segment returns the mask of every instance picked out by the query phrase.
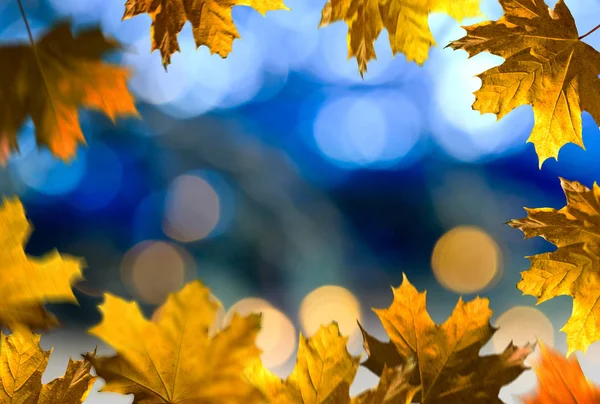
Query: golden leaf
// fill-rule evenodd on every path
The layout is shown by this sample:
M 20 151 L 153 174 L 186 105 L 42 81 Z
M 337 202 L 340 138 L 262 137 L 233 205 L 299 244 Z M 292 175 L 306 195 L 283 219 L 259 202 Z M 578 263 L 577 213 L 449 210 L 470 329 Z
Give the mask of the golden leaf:
M 424 404 L 484 403 L 499 402 L 498 395 L 500 389 L 518 377 L 525 370 L 524 359 L 533 351 L 533 346 L 529 344 L 522 348 L 515 347 L 511 344 L 500 354 L 481 357 L 478 352 L 490 339 L 495 331 L 489 323 L 492 312 L 489 308 L 487 299 L 477 298 L 467 303 L 460 299 L 449 319 L 441 325 L 435 324 L 426 311 L 426 292 L 418 293 L 403 274 L 403 283 L 397 288 L 393 288 L 394 300 L 388 309 L 374 309 L 391 340 L 388 344 L 381 342 L 369 335 L 363 330 L 365 349 L 370 358 L 364 365 L 378 375 L 386 368 L 392 368 L 403 365 L 410 360 L 415 360 L 417 370 L 409 381 L 412 386 L 420 386 L 420 390 L 413 399 Z
M 384 26 L 388 32 L 389 39 L 392 55 L 403 53 L 408 61 L 416 61 L 419 65 L 423 64 L 428 57 L 429 49 L 436 44 L 429 27 L 428 18 L 431 13 L 440 12 L 448 14 L 459 22 L 468 17 L 475 17 L 480 15 L 479 0 L 328 0 L 322 11 L 320 27 L 325 26 L 337 21 L 345 21 L 349 28 L 347 41 L 348 45 L 348 58 L 356 57 L 361 77 L 367 70 L 367 63 L 372 59 L 376 59 L 374 44 Z
M 522 230 L 526 238 L 540 236 L 556 245 L 558 249 L 554 252 L 539 254 L 529 258 L 531 263 L 530 269 L 521 273 L 522 279 L 516 286 L 525 294 L 535 296 L 538 304 L 560 295 L 572 296 L 574 302 L 571 317 L 562 329 L 567 335 L 568 355 L 577 350 L 586 351 L 590 343 L 600 340 L 600 276 L 599 272 L 600 236 L 600 189 L 596 183 L 591 190 L 578 182 L 561 179 L 561 185 L 566 195 L 567 205 L 559 210 L 548 208 L 527 209 L 527 218 L 509 221 L 509 225 Z
M 524 404 L 552 404 L 556 403 L 567 404 L 580 404 L 589 403 L 591 404 L 600 402 L 600 388 L 594 385 L 587 380 L 576 358 L 566 359 L 561 353 L 546 347 L 540 342 L 541 353 L 541 362 L 534 366 L 538 379 L 539 388 L 536 394 L 521 398 Z
M 70 359 L 64 376 L 42 386 L 42 377 L 52 351 L 43 351 L 39 345 L 40 336 L 31 333 L 27 328 L 18 327 L 9 337 L 0 332 L 0 403 L 39 404 L 80 404 L 84 402 L 97 378 L 90 374 L 91 364 L 86 360 L 74 361 Z
M 282 0 L 126 0 L 123 21 L 143 13 L 148 13 L 152 19 L 151 31 L 152 51 L 159 49 L 161 53 L 163 65 L 166 69 L 170 62 L 171 56 L 180 50 L 177 37 L 186 22 L 190 20 L 196 47 L 206 45 L 209 49 L 211 54 L 217 53 L 224 58 L 231 52 L 233 40 L 240 37 L 233 21 L 231 12 L 233 6 L 249 6 L 256 10 L 264 16 L 267 11 L 282 10 L 289 10 Z
M 415 368 L 415 361 L 409 360 L 405 366 L 398 366 L 394 368 L 390 368 L 384 367 L 377 387 L 373 389 L 365 391 L 358 396 L 352 399 L 352 404 L 410 404 L 416 394 L 422 388 L 419 386 L 412 386 L 409 382 L 411 376 Z
M 56 318 L 47 312 L 43 307 L 43 303 L 77 302 L 72 290 L 71 285 L 82 278 L 81 270 L 82 260 L 66 256 L 62 257 L 55 251 L 48 254 L 41 258 L 31 257 L 25 254 L 24 247 L 30 235 L 31 227 L 25 216 L 25 211 L 20 201 L 16 199 L 4 199 L 4 203 L 0 210 L 0 264 L 0 325 L 6 325 L 12 328 L 19 324 L 38 329 L 47 329 L 57 324 Z
M 282 380 L 263 367 L 261 361 L 256 361 L 247 369 L 247 376 L 252 383 L 263 392 L 269 403 L 274 404 L 350 404 L 349 388 L 353 381 L 359 366 L 360 357 L 354 357 L 349 354 L 346 348 L 348 337 L 341 337 L 337 323 L 333 322 L 326 326 L 322 325 L 316 333 L 308 339 L 300 334 L 296 366 L 287 380 Z
M 10 150 L 18 150 L 17 132 L 29 114 L 36 128 L 37 144 L 47 146 L 53 154 L 67 161 L 73 157 L 78 143 L 86 143 L 78 121 L 78 108 L 84 107 L 101 111 L 113 120 L 119 115 L 138 115 L 126 83 L 130 73 L 124 68 L 102 62 L 100 58 L 107 52 L 119 48 L 117 43 L 104 37 L 99 29 L 82 30 L 74 37 L 69 23 L 64 22 L 57 25 L 40 39 L 34 47 L 28 45 L 0 46 L 0 59 L 11 63 L 0 63 L 0 94 L 2 101 L 0 108 L 0 143 L 4 149 L 8 143 Z
M 220 304 L 211 297 L 209 290 L 198 281 L 189 282 L 180 292 L 171 294 L 151 321 L 145 319 L 136 302 L 129 302 L 105 293 L 105 303 L 99 307 L 103 314 L 103 321 L 88 331 L 116 349 L 117 355 L 110 357 L 89 357 L 98 375 L 107 382 L 101 390 L 134 395 L 134 403 L 246 403 L 261 402 L 263 396 L 247 382 L 243 369 L 253 360 L 259 358 L 260 352 L 255 343 L 260 326 L 260 316 L 252 315 L 245 317 L 234 316 L 230 325 L 211 337 L 209 333 Z
M 593 48 L 580 40 L 574 19 L 563 0 L 559 0 L 552 11 L 542 0 L 499 0 L 504 10 L 504 16 L 499 21 L 489 21 L 465 27 L 468 35 L 448 45 L 455 49 L 464 49 L 472 56 L 486 51 L 505 59 L 504 63 L 478 75 L 482 81 L 482 87 L 475 92 L 476 98 L 473 108 L 483 113 L 493 113 L 500 119 L 518 106 L 530 104 L 533 108 L 535 125 L 527 141 L 533 143 L 541 166 L 545 160 L 552 157 L 556 159 L 560 148 L 567 143 L 574 143 L 583 148 L 581 112 L 588 111 L 596 121 L 600 123 L 600 54 Z

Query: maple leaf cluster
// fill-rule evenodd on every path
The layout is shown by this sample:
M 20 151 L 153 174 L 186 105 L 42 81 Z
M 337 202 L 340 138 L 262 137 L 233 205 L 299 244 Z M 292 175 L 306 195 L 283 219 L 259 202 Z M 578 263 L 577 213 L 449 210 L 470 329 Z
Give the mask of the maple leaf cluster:
M 3 284 L 0 322 L 12 331 L 11 335 L 0 334 L 0 402 L 4 403 L 79 404 L 84 402 L 97 378 L 90 374 L 92 367 L 107 384 L 100 390 L 134 395 L 134 403 L 286 403 L 311 404 L 474 403 L 501 402 L 498 397 L 500 389 L 514 380 L 527 368 L 523 363 L 535 347 L 531 343 L 519 348 L 511 343 L 499 354 L 480 356 L 479 352 L 496 331 L 489 323 L 492 313 L 487 299 L 478 297 L 467 303 L 460 298 L 447 322 L 437 325 L 426 311 L 426 292 L 419 293 L 404 275 L 402 285 L 393 289 L 394 300 L 387 309 L 374 309 L 390 339 L 387 343 L 379 341 L 361 327 L 367 357 L 365 362 L 347 352 L 348 337 L 341 335 L 337 323 L 322 325 L 316 333 L 308 338 L 300 334 L 296 365 L 288 378 L 281 380 L 262 365 L 256 341 L 261 322 L 261 314 L 235 315 L 226 327 L 214 330 L 216 316 L 221 304 L 199 280 L 192 281 L 179 291 L 170 295 L 149 320 L 144 317 L 137 304 L 106 293 L 101 309 L 103 321 L 88 331 L 116 350 L 115 356 L 98 356 L 96 352 L 84 354 L 81 361 L 69 361 L 65 375 L 46 384 L 40 382 L 50 354 L 39 346 L 40 337 L 31 329 L 55 327 L 58 323 L 43 307 L 43 303 L 56 301 L 75 302 L 70 285 L 81 278 L 82 261 L 52 253 L 39 259 L 27 256 L 23 250 L 31 228 L 19 199 L 5 199 L 0 214 L 4 250 L 0 257 L 0 279 Z M 529 218 L 511 223 L 534 235 L 563 238 L 556 253 L 561 255 L 574 244 L 584 248 L 585 240 L 579 243 L 579 230 L 598 220 L 600 186 L 590 190 L 578 184 L 563 181 L 569 205 L 558 211 L 550 209 L 529 210 Z M 542 346 L 542 360 L 536 369 L 540 385 L 537 394 L 525 398 L 526 403 L 562 402 L 567 403 L 592 402 L 600 398 L 600 389 L 587 381 L 576 362 Z M 354 397 L 350 397 L 350 388 L 361 364 L 380 377 L 378 385 Z M 552 269 L 555 260 L 550 259 L 547 268 Z M 568 275 L 561 274 L 562 279 L 574 279 Z
M 482 85 L 475 93 L 474 109 L 484 113 L 493 113 L 500 119 L 520 105 L 532 105 L 535 123 L 528 141 L 534 144 L 540 167 L 547 158 L 557 158 L 562 145 L 573 143 L 583 147 L 581 112 L 587 111 L 600 123 L 600 53 L 582 40 L 590 33 L 579 36 L 575 21 L 566 4 L 560 0 L 552 10 L 541 0 L 498 0 L 505 14 L 498 21 L 486 21 L 466 27 L 467 36 L 449 43 L 449 48 L 466 50 L 470 56 L 488 52 L 504 58 L 503 64 L 480 73 Z M 101 58 L 105 53 L 120 48 L 115 40 L 105 38 L 99 29 L 92 29 L 73 36 L 68 23 L 60 23 L 35 44 L 0 47 L 0 59 L 12 62 L 0 64 L 0 93 L 5 101 L 0 108 L 0 165 L 5 163 L 11 151 L 18 150 L 17 132 L 27 117 L 31 116 L 35 125 L 38 146 L 46 146 L 57 156 L 67 161 L 74 156 L 77 145 L 85 140 L 78 123 L 77 108 L 81 106 L 102 111 L 110 117 L 138 115 L 126 85 L 128 69 L 102 62 Z M 341 20 L 348 25 L 348 58 L 356 57 L 361 76 L 366 72 L 368 62 L 376 57 L 374 42 L 385 27 L 387 31 L 392 54 L 403 53 L 408 61 L 424 64 L 435 41 L 427 23 L 430 13 L 443 12 L 457 20 L 480 16 L 479 0 L 328 0 L 324 6 L 319 28 Z M 126 0 L 123 20 L 147 13 L 152 18 L 151 31 L 152 51 L 159 49 L 166 70 L 174 53 L 180 51 L 177 37 L 186 22 L 190 21 L 196 46 L 207 46 L 212 54 L 216 53 L 224 58 L 231 52 L 233 41 L 240 36 L 233 21 L 231 11 L 235 5 L 252 7 L 263 15 L 269 10 L 289 10 L 282 0 Z
M 71 286 L 82 278 L 83 260 L 52 252 L 40 258 L 28 256 L 23 249 L 32 230 L 20 200 L 4 198 L 0 213 L 0 326 L 9 333 L 0 332 L 0 403 L 82 404 L 96 381 L 92 368 L 106 383 L 102 390 L 134 395 L 134 403 L 228 403 L 382 404 L 419 402 L 424 404 L 499 403 L 499 391 L 527 369 L 524 362 L 535 345 L 519 347 L 509 344 L 502 353 L 480 357 L 480 351 L 494 333 L 488 299 L 478 297 L 468 302 L 458 301 L 451 316 L 440 326 L 427 314 L 425 292 L 420 293 L 404 276 L 402 284 L 393 290 L 394 300 L 387 309 L 374 309 L 390 340 L 380 341 L 361 328 L 367 360 L 347 352 L 348 337 L 341 335 L 336 322 L 322 326 L 313 336 L 300 335 L 296 365 L 288 378 L 280 379 L 263 366 L 256 341 L 261 325 L 261 315 L 234 316 L 230 324 L 213 332 L 217 311 L 222 305 L 199 280 L 168 296 L 149 321 L 136 304 L 107 293 L 100 308 L 104 320 L 88 331 L 116 350 L 115 356 L 100 356 L 91 351 L 77 361 L 70 360 L 64 376 L 43 385 L 42 376 L 52 352 L 41 350 L 37 333 L 59 325 L 57 319 L 45 309 L 45 303 L 77 303 Z M 534 144 L 540 166 L 569 142 L 583 147 L 581 114 L 585 110 L 600 123 L 600 53 L 584 41 L 564 0 L 551 9 L 542 0 L 498 0 L 505 14 L 498 21 L 485 21 L 465 27 L 466 35 L 447 46 L 466 51 L 470 57 L 486 51 L 505 59 L 503 63 L 480 74 L 481 85 L 472 108 L 501 118 L 519 106 L 532 105 L 535 123 L 528 141 Z M 77 146 L 86 142 L 77 118 L 80 106 L 101 111 L 114 121 L 119 116 L 138 116 L 134 101 L 127 87 L 128 69 L 102 60 L 106 54 L 121 47 L 95 27 L 73 34 L 70 23 L 60 22 L 35 43 L 32 38 L 29 44 L 0 46 L 0 71 L 0 164 L 18 147 L 17 134 L 28 116 L 34 121 L 37 143 L 66 161 L 74 157 Z M 517 288 L 537 298 L 539 304 L 560 294 L 573 297 L 573 313 L 564 327 L 569 355 L 600 339 L 600 187 L 596 184 L 590 189 L 577 182 L 560 179 L 567 205 L 559 210 L 551 208 L 526 209 L 527 217 L 508 222 L 529 237 L 541 236 L 556 246 L 556 251 L 534 255 Z M 385 27 L 393 54 L 403 53 L 408 60 L 423 64 L 435 42 L 426 21 L 431 12 L 443 12 L 460 21 L 479 14 L 479 0 L 328 0 L 323 9 L 320 27 L 342 20 L 348 25 L 348 56 L 356 58 L 361 76 L 375 57 L 374 42 Z M 152 51 L 159 49 L 165 70 L 179 47 L 177 36 L 189 20 L 197 47 L 204 45 L 225 58 L 239 34 L 230 15 L 233 5 L 248 5 L 264 15 L 268 10 L 288 10 L 282 0 L 126 0 L 123 20 L 146 12 L 151 18 Z M 542 359 L 536 366 L 540 389 L 524 399 L 526 403 L 575 403 L 600 401 L 600 389 L 586 379 L 577 362 L 541 345 Z M 351 398 L 350 389 L 360 365 L 379 376 L 378 386 Z
M 23 251 L 30 229 L 21 201 L 5 199 L 0 215 L 4 249 L 0 262 L 3 295 L 0 320 L 14 332 L 7 337 L 3 333 L 0 348 L 0 356 L 8 368 L 20 371 L 0 372 L 5 395 L 43 403 L 65 402 L 82 403 L 96 379 L 90 375 L 91 365 L 106 383 L 101 390 L 134 395 L 134 403 L 172 403 L 183 402 L 214 403 L 388 403 L 417 401 L 422 403 L 453 402 L 496 399 L 500 388 L 515 379 L 525 368 L 523 361 L 533 349 L 531 345 L 520 348 L 509 345 L 502 354 L 480 357 L 478 352 L 495 331 L 489 323 L 491 313 L 487 300 L 479 298 L 467 303 L 460 300 L 449 320 L 440 326 L 436 325 L 427 314 L 424 293 L 418 293 L 405 277 L 401 287 L 394 289 L 394 301 L 388 309 L 376 310 L 391 340 L 388 344 L 378 341 L 363 330 L 368 360 L 362 364 L 380 376 L 379 386 L 351 398 L 349 390 L 362 359 L 349 354 L 346 347 L 349 338 L 341 336 L 336 322 L 323 326 L 310 338 L 300 337 L 296 367 L 286 380 L 282 380 L 263 367 L 256 341 L 261 321 L 260 315 L 234 316 L 228 326 L 213 332 L 216 315 L 221 305 L 200 281 L 192 281 L 178 292 L 170 295 L 149 320 L 144 317 L 137 304 L 106 293 L 103 304 L 99 308 L 103 315 L 102 322 L 88 331 L 116 350 L 114 356 L 97 356 L 95 352 L 86 354 L 82 361 L 70 362 L 64 377 L 42 386 L 41 377 L 50 354 L 39 347 L 39 337 L 29 329 L 56 326 L 56 321 L 42 306 L 49 301 L 75 302 L 70 285 L 81 278 L 81 260 L 62 257 L 56 253 L 37 259 L 27 256 Z M 492 382 L 479 376 L 492 371 Z
M 51 351 L 43 351 L 39 345 L 40 336 L 32 333 L 31 329 L 47 329 L 57 325 L 57 319 L 45 310 L 44 304 L 55 302 L 76 302 L 71 285 L 82 278 L 81 269 L 83 261 L 70 257 L 62 256 L 55 252 L 50 253 L 41 258 L 27 256 L 23 248 L 31 232 L 31 226 L 26 218 L 24 208 L 18 199 L 4 199 L 0 212 L 0 300 L 0 332 L 5 327 L 14 331 L 8 336 L 0 333 L 0 403 L 53 404 L 79 404 L 84 401 L 92 387 L 96 378 L 90 374 L 91 366 L 88 360 L 69 361 L 65 375 L 42 386 L 42 376 L 50 356 Z M 89 354 L 92 358 L 96 352 Z
M 441 326 L 434 324 L 425 309 L 425 293 L 419 294 L 405 277 L 401 286 L 394 290 L 394 301 L 388 310 L 376 310 L 392 340 L 383 344 L 364 332 L 368 360 L 363 364 L 381 377 L 378 386 L 355 397 L 350 397 L 350 387 L 356 375 L 361 358 L 349 354 L 346 347 L 349 338 L 341 335 L 337 323 L 322 326 L 310 339 L 300 335 L 296 366 L 288 378 L 281 380 L 262 365 L 256 339 L 260 326 L 260 316 L 253 314 L 246 317 L 234 316 L 230 324 L 213 335 L 209 333 L 220 304 L 212 299 L 209 290 L 198 281 L 192 281 L 177 293 L 173 293 L 149 321 L 144 318 L 135 302 L 128 302 L 107 293 L 100 309 L 104 315 L 103 322 L 89 331 L 116 350 L 117 354 L 110 357 L 86 356 L 106 384 L 101 390 L 134 395 L 134 403 L 166 403 L 187 402 L 210 403 L 235 403 L 252 402 L 316 404 L 420 402 L 426 404 L 433 403 L 496 402 L 500 388 L 512 381 L 525 370 L 524 360 L 533 349 L 533 344 L 518 348 L 510 344 L 502 354 L 480 357 L 478 352 L 491 337 L 494 331 L 489 322 L 491 314 L 487 300 L 478 298 L 468 303 L 459 302 L 449 320 Z

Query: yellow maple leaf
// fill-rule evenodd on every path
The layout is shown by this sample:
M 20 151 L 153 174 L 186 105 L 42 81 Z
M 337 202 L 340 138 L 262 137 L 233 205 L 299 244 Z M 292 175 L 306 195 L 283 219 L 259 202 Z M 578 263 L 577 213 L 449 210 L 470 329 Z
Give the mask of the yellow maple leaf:
M 556 403 L 565 404 L 582 404 L 587 403 L 592 404 L 600 402 L 600 388 L 587 380 L 576 358 L 567 359 L 559 352 L 546 347 L 540 342 L 539 344 L 542 352 L 541 361 L 534 366 L 538 379 L 538 390 L 534 395 L 530 395 L 522 398 L 524 404 L 552 404 Z
M 505 62 L 478 75 L 482 81 L 482 87 L 475 92 L 476 98 L 473 108 L 483 113 L 493 113 L 500 119 L 518 106 L 530 104 L 533 108 L 535 126 L 527 141 L 533 143 L 541 166 L 545 160 L 551 157 L 557 159 L 560 147 L 568 143 L 574 143 L 583 148 L 581 112 L 588 111 L 596 121 L 600 123 L 600 53 L 587 44 L 581 41 L 573 17 L 563 0 L 559 0 L 552 11 L 542 0 L 499 0 L 504 10 L 504 16 L 499 21 L 489 21 L 466 27 L 468 35 L 448 45 L 454 49 L 464 49 L 472 56 L 485 51 L 504 58 Z
M 212 298 L 209 290 L 198 281 L 189 282 L 180 292 L 171 294 L 151 321 L 145 319 L 136 302 L 129 302 L 105 293 L 105 303 L 99 307 L 103 314 L 103 321 L 88 331 L 116 349 L 117 355 L 110 357 L 89 357 L 97 373 L 107 384 L 100 390 L 134 395 L 134 403 L 250 403 L 263 401 L 260 393 L 247 382 L 243 372 L 248 364 L 259 357 L 260 352 L 255 343 L 260 326 L 260 316 L 252 315 L 245 317 L 234 316 L 229 326 L 212 336 L 208 336 L 221 303 Z
M 521 229 L 526 238 L 540 236 L 556 245 L 558 249 L 553 252 L 540 254 L 530 257 L 531 266 L 528 270 L 521 273 L 522 279 L 516 286 L 525 294 L 537 297 L 537 305 L 559 295 L 573 296 L 573 307 L 571 317 L 561 330 L 567 334 L 568 355 L 577 350 L 586 351 L 590 343 L 600 340 L 600 225 L 600 189 L 596 183 L 591 190 L 578 182 L 561 179 L 561 184 L 566 196 L 567 205 L 559 210 L 548 208 L 526 209 L 527 217 L 509 222 L 510 226 Z
M 19 327 L 9 337 L 0 332 L 0 403 L 41 404 L 80 404 L 84 402 L 97 378 L 90 374 L 91 364 L 86 360 L 74 361 L 70 359 L 64 376 L 42 386 L 42 376 L 50 357 L 51 351 L 43 351 L 39 345 L 40 335 L 32 334 L 28 329 Z M 96 354 L 91 352 L 90 357 Z
M 419 65 L 423 64 L 428 57 L 429 49 L 436 44 L 429 27 L 428 18 L 431 13 L 440 12 L 448 14 L 459 22 L 468 17 L 475 17 L 480 15 L 479 0 L 328 0 L 322 11 L 320 27 L 326 26 L 337 21 L 345 21 L 349 28 L 347 40 L 348 44 L 348 58 L 356 57 L 361 77 L 367 70 L 367 63 L 372 59 L 376 59 L 374 44 L 384 26 L 388 32 L 389 39 L 392 55 L 403 53 L 408 61 L 416 61 Z
M 233 6 L 249 6 L 256 10 L 264 16 L 267 11 L 282 10 L 289 10 L 282 0 L 126 0 L 123 21 L 143 13 L 148 13 L 152 19 L 151 31 L 152 51 L 159 49 L 161 53 L 163 66 L 165 70 L 170 63 L 171 56 L 180 50 L 177 37 L 186 22 L 190 20 L 196 47 L 206 45 L 209 49 L 211 54 L 218 54 L 224 58 L 231 52 L 233 41 L 240 36 L 234 24 L 231 11 Z
M 460 298 L 449 319 L 441 325 L 435 324 L 426 311 L 426 292 L 419 293 L 403 274 L 403 283 L 397 288 L 393 288 L 394 300 L 388 309 L 374 309 L 390 338 L 390 342 L 384 343 L 369 335 L 363 329 L 364 347 L 370 359 L 363 364 L 375 373 L 381 375 L 385 368 L 391 368 L 403 365 L 410 360 L 416 360 L 417 371 L 409 381 L 411 385 L 420 387 L 420 391 L 415 395 L 414 400 L 424 404 L 484 403 L 499 402 L 498 395 L 500 389 L 518 377 L 525 370 L 524 359 L 533 351 L 533 346 L 529 344 L 519 349 L 511 344 L 500 354 L 480 357 L 478 352 L 491 338 L 495 330 L 489 323 L 492 312 L 489 308 L 487 299 L 478 298 L 466 303 Z
M 34 45 L 12 45 L 0 46 L 0 79 L 0 93 L 2 101 L 0 108 L 0 146 L 18 151 L 17 132 L 29 114 L 35 124 L 37 144 L 47 146 L 54 155 L 68 162 L 74 155 L 78 143 L 86 143 L 79 124 L 78 109 L 82 107 L 103 111 L 113 122 L 118 115 L 138 115 L 125 81 L 131 75 L 127 69 L 101 62 L 101 58 L 106 52 L 119 48 L 117 42 L 105 38 L 99 29 L 82 30 L 75 36 L 71 33 L 70 23 L 64 22 L 55 26 Z
M 72 257 L 59 255 L 56 251 L 47 254 L 41 258 L 35 258 L 25 254 L 24 245 L 27 241 L 31 231 L 31 226 L 26 218 L 24 209 L 18 198 L 10 199 L 5 199 L 0 211 L 0 265 L 0 325 L 6 325 L 12 328 L 17 325 L 23 325 L 34 328 L 46 329 L 57 324 L 56 318 L 44 309 L 43 303 L 77 302 L 70 285 L 82 279 L 81 268 L 83 261 Z
M 349 390 L 358 369 L 360 357 L 355 357 L 349 354 L 346 348 L 348 337 L 341 336 L 337 323 L 333 322 L 326 326 L 322 325 L 316 333 L 308 339 L 300 334 L 298 351 L 296 364 L 291 374 L 286 380 L 282 380 L 263 367 L 261 361 L 255 361 L 247 371 L 247 376 L 252 383 L 263 392 L 269 403 L 280 404 L 346 404 L 350 402 Z

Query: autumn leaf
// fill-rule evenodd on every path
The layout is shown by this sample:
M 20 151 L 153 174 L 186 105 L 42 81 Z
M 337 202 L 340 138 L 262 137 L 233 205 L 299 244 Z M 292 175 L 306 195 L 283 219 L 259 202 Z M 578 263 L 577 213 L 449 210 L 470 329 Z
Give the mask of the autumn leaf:
M 256 10 L 264 16 L 267 11 L 282 10 L 289 10 L 282 0 L 126 0 L 123 21 L 143 13 L 148 13 L 152 19 L 151 31 L 152 51 L 159 49 L 162 57 L 162 63 L 166 70 L 174 53 L 180 51 L 177 37 L 188 20 L 191 24 L 196 47 L 206 45 L 209 49 L 211 54 L 218 54 L 224 58 L 231 52 L 234 39 L 241 38 L 232 19 L 232 6 L 249 6 Z
M 392 54 L 403 53 L 408 61 L 415 61 L 421 66 L 428 57 L 429 49 L 436 44 L 429 27 L 428 20 L 430 14 L 438 12 L 447 14 L 460 22 L 465 18 L 480 16 L 479 0 L 328 0 L 322 11 L 322 16 L 319 27 L 326 26 L 334 22 L 345 21 L 349 28 L 347 39 L 348 47 L 348 59 L 355 56 L 361 76 L 367 71 L 367 63 L 371 60 L 376 58 L 374 43 L 384 27 L 387 30 Z
M 567 359 L 559 352 L 545 346 L 540 342 L 539 344 L 542 351 L 541 360 L 534 368 L 538 378 L 538 392 L 522 398 L 524 404 L 551 404 L 555 403 L 568 404 L 592 404 L 600 402 L 600 388 L 587 380 L 576 358 Z
M 560 147 L 568 143 L 573 143 L 583 148 L 581 115 L 584 110 L 590 113 L 596 122 L 600 122 L 600 53 L 580 39 L 573 17 L 563 0 L 559 0 L 552 11 L 542 0 L 499 0 L 505 13 L 499 21 L 488 21 L 465 27 L 468 35 L 448 45 L 454 49 L 463 49 L 473 56 L 485 51 L 504 58 L 505 62 L 478 75 L 482 81 L 482 87 L 475 92 L 476 98 L 473 108 L 483 113 L 493 113 L 500 119 L 517 107 L 523 105 L 532 105 L 535 123 L 531 134 L 527 141 L 533 143 L 541 166 L 545 160 L 551 157 L 557 159 Z
M 500 354 L 481 357 L 478 352 L 491 338 L 495 330 L 489 323 L 492 312 L 488 306 L 488 300 L 478 297 L 466 304 L 460 298 L 449 319 L 441 325 L 435 324 L 426 311 L 426 292 L 418 293 L 403 274 L 403 283 L 397 288 L 393 288 L 394 300 L 388 309 L 373 309 L 381 321 L 391 341 L 387 343 L 381 342 L 363 331 L 364 339 L 364 346 L 369 358 L 363 365 L 380 376 L 385 369 L 404 365 L 408 360 L 415 360 L 417 370 L 409 381 L 411 385 L 421 387 L 413 400 L 424 404 L 499 403 L 498 395 L 500 388 L 516 379 L 525 369 L 524 360 L 533 351 L 533 346 L 529 344 L 521 348 L 516 347 L 511 344 Z
M 84 402 L 97 378 L 90 374 L 91 365 L 88 360 L 69 361 L 65 375 L 46 384 L 42 385 L 42 376 L 50 357 L 51 351 L 43 351 L 39 345 L 40 335 L 32 334 L 28 329 L 20 327 L 8 336 L 0 333 L 0 403 L 41 404 L 79 404 Z M 92 358 L 96 353 L 89 353 Z
M 263 393 L 270 404 L 341 404 L 350 402 L 349 390 L 358 369 L 360 357 L 355 357 L 349 354 L 346 348 L 348 337 L 341 336 L 337 323 L 333 322 L 326 326 L 322 325 L 314 335 L 307 339 L 300 333 L 298 352 L 296 364 L 291 374 L 286 380 L 282 380 L 263 367 L 261 361 L 255 361 L 247 371 L 248 379 Z
M 117 355 L 109 357 L 89 357 L 98 375 L 106 381 L 106 385 L 100 390 L 134 395 L 134 403 L 246 403 L 263 402 L 262 395 L 248 383 L 243 373 L 246 366 L 259 357 L 260 352 L 255 343 L 260 326 L 260 316 L 252 315 L 245 317 L 234 316 L 229 326 L 212 336 L 208 335 L 220 305 L 210 294 L 210 290 L 197 281 L 192 281 L 178 292 L 171 294 L 151 321 L 146 320 L 135 302 L 129 302 L 105 293 L 105 303 L 99 307 L 103 314 L 103 321 L 88 331 L 116 349 Z
M 538 391 L 534 394 L 521 398 L 524 404 L 551 404 L 555 403 L 568 404 L 592 404 L 600 402 L 600 389 L 587 380 L 576 358 L 567 359 L 559 352 L 545 346 L 540 341 L 541 355 L 541 360 L 534 367 L 538 380 Z
M 47 329 L 57 324 L 56 318 L 44 309 L 43 303 L 77 302 L 70 286 L 82 278 L 81 269 L 83 261 L 72 257 L 59 255 L 56 251 L 47 254 L 41 258 L 35 258 L 27 255 L 24 250 L 31 231 L 31 226 L 26 218 L 24 209 L 18 198 L 8 199 L 4 198 L 3 205 L 0 209 L 0 263 L 0 325 L 6 325 L 12 328 L 17 325 L 23 325 L 38 329 Z
M 599 272 L 600 236 L 600 189 L 596 183 L 591 190 L 578 182 L 561 179 L 561 185 L 566 196 L 567 205 L 559 210 L 548 208 L 526 209 L 527 217 L 509 222 L 510 226 L 521 229 L 526 238 L 540 236 L 557 246 L 558 250 L 529 257 L 531 264 L 529 269 L 521 273 L 522 279 L 516 286 L 525 294 L 537 297 L 537 305 L 556 296 L 565 295 L 573 297 L 573 307 L 571 317 L 561 330 L 567 334 L 568 355 L 577 350 L 585 351 L 592 342 L 600 340 L 600 276 Z
M 421 388 L 410 384 L 409 381 L 415 369 L 415 362 L 409 359 L 404 366 L 398 366 L 394 368 L 390 368 L 384 367 L 378 385 L 373 389 L 365 391 L 358 396 L 352 399 L 352 404 L 408 404 L 412 402 L 415 395 Z
M 71 33 L 70 23 L 64 22 L 55 26 L 34 45 L 10 45 L 0 46 L 0 60 L 11 62 L 0 64 L 0 144 L 3 150 L 0 154 L 0 160 L 4 158 L 6 144 L 12 150 L 18 150 L 17 133 L 27 117 L 31 116 L 36 129 L 36 140 L 38 145 L 48 147 L 54 155 L 68 162 L 74 155 L 78 143 L 86 143 L 78 121 L 78 108 L 83 107 L 101 111 L 113 120 L 120 115 L 138 115 L 125 81 L 131 75 L 127 69 L 102 62 L 100 58 L 107 52 L 119 48 L 117 42 L 106 38 L 99 29 L 82 30 L 75 36 Z

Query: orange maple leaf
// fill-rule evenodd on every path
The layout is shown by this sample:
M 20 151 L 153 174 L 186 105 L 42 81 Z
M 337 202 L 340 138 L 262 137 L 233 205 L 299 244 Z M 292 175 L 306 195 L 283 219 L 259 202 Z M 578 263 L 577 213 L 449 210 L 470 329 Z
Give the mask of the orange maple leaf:
M 36 144 L 47 146 L 55 156 L 67 161 L 74 157 L 77 144 L 86 142 L 79 124 L 78 110 L 81 106 L 104 112 L 113 122 L 118 115 L 138 115 L 131 95 L 126 85 L 130 72 L 125 68 L 102 62 L 101 58 L 106 52 L 120 48 L 118 43 L 105 37 L 100 29 L 82 30 L 74 37 L 69 22 L 62 22 L 55 26 L 33 46 L 26 44 L 0 46 L 0 99 L 0 146 L 18 151 L 17 133 L 27 117 L 31 116 L 36 128 Z M 0 155 L 0 159 L 6 158 L 4 150 Z
M 555 403 L 566 404 L 594 404 L 600 402 L 600 388 L 587 380 L 576 358 L 568 359 L 561 353 L 546 347 L 540 342 L 539 344 L 542 352 L 541 360 L 534 368 L 537 375 L 539 384 L 538 391 L 534 394 L 522 398 L 524 404 L 551 404 Z

